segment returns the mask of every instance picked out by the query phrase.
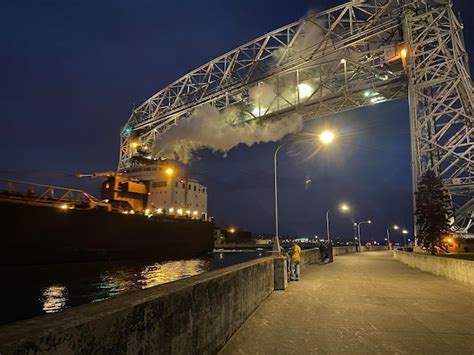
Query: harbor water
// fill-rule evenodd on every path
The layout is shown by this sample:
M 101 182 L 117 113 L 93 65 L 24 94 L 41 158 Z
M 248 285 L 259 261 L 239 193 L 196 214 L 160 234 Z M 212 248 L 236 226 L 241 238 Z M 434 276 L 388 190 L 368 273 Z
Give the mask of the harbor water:
M 0 276 L 2 280 L 2 292 L 0 292 L 0 324 L 5 324 L 49 313 L 59 312 L 65 309 L 83 304 L 102 301 L 125 292 L 143 289 L 201 274 L 205 272 L 236 264 L 260 257 L 265 256 L 265 251 L 241 251 L 221 252 L 212 253 L 204 257 L 192 259 L 163 261 L 155 261 L 151 260 L 143 261 L 103 263 L 86 263 L 17 267 L 6 267 L 0 268 Z

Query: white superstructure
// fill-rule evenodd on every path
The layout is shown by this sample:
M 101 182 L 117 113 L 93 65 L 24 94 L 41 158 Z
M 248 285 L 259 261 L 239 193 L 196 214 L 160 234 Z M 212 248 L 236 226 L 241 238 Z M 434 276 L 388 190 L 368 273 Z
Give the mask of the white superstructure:
M 158 163 L 153 165 L 147 165 L 129 168 L 123 175 L 129 178 L 138 180 L 144 182 L 148 185 L 148 198 L 146 208 L 161 213 L 173 215 L 187 215 L 196 218 L 207 217 L 207 187 L 202 185 L 198 181 L 181 176 L 177 170 L 167 163 Z

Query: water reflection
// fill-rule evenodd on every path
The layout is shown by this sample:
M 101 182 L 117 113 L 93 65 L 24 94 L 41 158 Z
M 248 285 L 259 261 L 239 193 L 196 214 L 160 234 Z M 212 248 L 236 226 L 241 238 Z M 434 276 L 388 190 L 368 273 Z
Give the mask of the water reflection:
M 43 304 L 42 310 L 46 313 L 54 313 L 59 311 L 65 308 L 68 297 L 68 292 L 66 286 L 58 285 L 54 285 L 48 287 L 43 290 L 41 300 Z
M 262 251 L 246 252 L 218 252 L 205 257 L 196 259 L 160 262 L 152 261 L 147 261 L 124 263 L 90 263 L 8 268 L 0 268 L 0 274 L 2 289 L 0 293 L 0 325 L 46 313 L 53 313 L 68 308 L 87 303 L 103 301 L 121 293 L 139 289 L 143 289 L 201 274 L 207 271 L 235 264 L 263 256 Z

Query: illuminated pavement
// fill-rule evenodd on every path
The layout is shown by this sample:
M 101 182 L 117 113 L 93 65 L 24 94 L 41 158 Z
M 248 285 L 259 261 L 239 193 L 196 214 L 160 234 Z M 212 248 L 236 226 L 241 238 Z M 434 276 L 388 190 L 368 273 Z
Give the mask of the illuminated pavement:
M 391 259 L 390 252 L 370 252 L 336 257 L 334 263 L 322 266 L 310 266 L 303 269 L 301 281 L 291 283 L 286 291 L 276 291 L 268 298 L 236 333 L 219 354 L 268 354 L 365 353 L 389 353 L 474 354 L 474 289 L 456 282 L 411 268 Z

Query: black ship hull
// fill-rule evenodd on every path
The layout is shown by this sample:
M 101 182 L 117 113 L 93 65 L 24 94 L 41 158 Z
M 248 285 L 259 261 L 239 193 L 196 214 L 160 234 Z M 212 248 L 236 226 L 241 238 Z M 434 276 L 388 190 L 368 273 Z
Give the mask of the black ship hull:
M 0 213 L 3 226 L 0 244 L 0 265 L 17 265 L 95 261 L 145 259 L 149 258 L 170 259 L 195 257 L 213 250 L 213 224 L 205 221 L 162 217 L 148 217 L 141 215 L 127 215 L 97 210 L 62 209 L 58 208 L 9 203 L 0 203 Z

